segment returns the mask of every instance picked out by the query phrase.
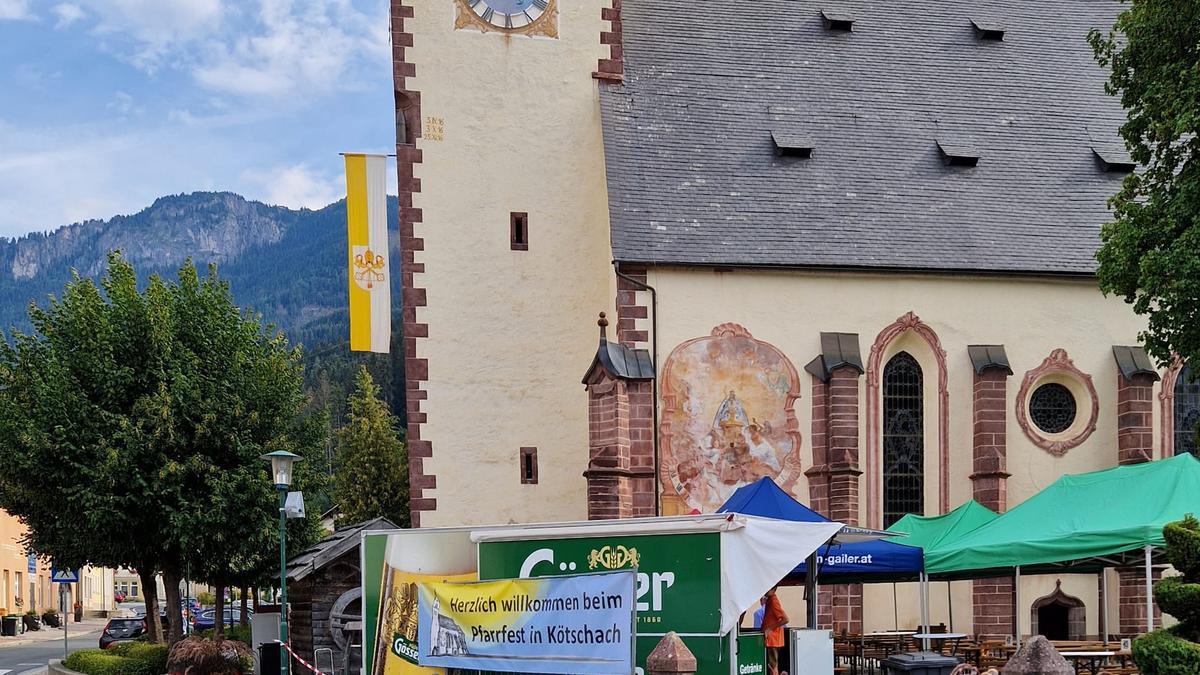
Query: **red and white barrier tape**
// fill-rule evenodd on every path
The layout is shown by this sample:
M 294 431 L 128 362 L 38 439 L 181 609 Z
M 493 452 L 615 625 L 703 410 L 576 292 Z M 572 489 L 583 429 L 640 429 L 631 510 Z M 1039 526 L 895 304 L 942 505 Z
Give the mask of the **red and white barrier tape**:
M 290 654 L 293 659 L 297 661 L 311 672 L 317 675 L 327 675 L 306 661 L 293 651 L 289 644 L 277 640 L 276 643 L 281 645 Z

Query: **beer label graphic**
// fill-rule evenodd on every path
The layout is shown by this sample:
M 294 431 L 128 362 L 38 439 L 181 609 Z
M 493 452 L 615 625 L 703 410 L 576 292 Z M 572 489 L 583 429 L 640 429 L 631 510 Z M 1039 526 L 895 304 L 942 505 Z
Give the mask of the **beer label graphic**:
M 415 574 L 389 568 L 385 577 L 374 668 L 374 675 L 447 675 L 447 669 L 418 666 L 418 633 L 420 629 L 418 613 L 418 584 L 424 582 L 473 581 L 478 577 L 475 573 L 455 575 L 427 574 Z

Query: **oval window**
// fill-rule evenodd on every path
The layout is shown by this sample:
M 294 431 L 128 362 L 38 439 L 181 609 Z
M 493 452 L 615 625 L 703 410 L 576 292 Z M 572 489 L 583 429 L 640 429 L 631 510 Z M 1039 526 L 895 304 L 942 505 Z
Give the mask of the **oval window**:
M 1029 405 L 1029 416 L 1036 426 L 1045 433 L 1054 434 L 1063 432 L 1070 428 L 1076 418 L 1077 406 L 1075 397 L 1067 387 L 1058 383 L 1049 383 L 1039 386 L 1031 395 Z

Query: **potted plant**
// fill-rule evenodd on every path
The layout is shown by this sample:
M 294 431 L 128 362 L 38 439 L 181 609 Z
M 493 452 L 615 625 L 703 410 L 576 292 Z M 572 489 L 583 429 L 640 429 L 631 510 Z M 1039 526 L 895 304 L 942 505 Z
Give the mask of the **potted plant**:
M 51 607 L 44 611 L 41 617 L 43 623 L 53 628 L 61 628 L 61 623 L 60 618 L 56 609 Z
M 40 622 L 36 610 L 30 609 L 24 614 L 23 621 L 26 629 L 32 631 L 36 631 L 40 629 Z
M 169 653 L 167 663 L 167 672 L 176 675 L 245 675 L 254 671 L 253 654 L 247 645 L 234 640 L 203 638 L 195 636 L 189 636 L 172 646 Z

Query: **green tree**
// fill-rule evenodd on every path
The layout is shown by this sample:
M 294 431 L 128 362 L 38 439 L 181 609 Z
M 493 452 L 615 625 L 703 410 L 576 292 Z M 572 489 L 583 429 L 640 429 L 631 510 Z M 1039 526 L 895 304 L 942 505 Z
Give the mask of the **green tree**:
M 346 424 L 336 432 L 336 446 L 334 484 L 334 499 L 340 511 L 340 520 L 351 524 L 382 516 L 402 528 L 410 525 L 407 455 L 394 418 L 380 397 L 380 391 L 365 366 L 360 366 L 355 379 L 355 390 L 349 397 Z
M 0 483 L 0 505 L 28 526 L 27 544 L 34 552 L 72 566 L 91 564 L 134 567 L 143 578 L 148 612 L 155 612 L 154 572 L 164 574 L 172 639 L 182 636 L 178 581 L 189 566 L 196 578 L 233 577 L 264 568 L 277 554 L 277 503 L 262 454 L 282 447 L 321 463 L 321 438 L 303 416 L 299 352 L 257 317 L 245 315 L 234 304 L 228 288 L 212 267 L 203 279 L 189 261 L 172 284 L 154 276 L 141 291 L 133 267 L 115 252 L 100 286 L 77 276 L 45 308 L 30 306 L 33 334 L 16 334 L 0 347 L 0 464 L 6 468 Z M 297 546 L 309 543 L 317 530 L 312 522 L 294 525 Z M 298 488 L 304 488 L 318 468 L 297 473 Z
M 1106 90 L 1119 98 L 1128 115 L 1119 132 L 1140 170 L 1126 177 L 1119 192 L 1110 200 L 1114 220 L 1104 227 L 1098 259 L 1101 290 L 1121 296 L 1149 321 L 1141 337 L 1148 351 L 1163 363 L 1179 355 L 1200 362 L 1200 95 L 1200 4 L 1192 0 L 1132 0 L 1107 34 L 1094 30 L 1088 37 L 1098 63 L 1110 70 Z

